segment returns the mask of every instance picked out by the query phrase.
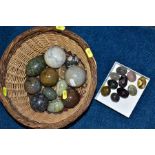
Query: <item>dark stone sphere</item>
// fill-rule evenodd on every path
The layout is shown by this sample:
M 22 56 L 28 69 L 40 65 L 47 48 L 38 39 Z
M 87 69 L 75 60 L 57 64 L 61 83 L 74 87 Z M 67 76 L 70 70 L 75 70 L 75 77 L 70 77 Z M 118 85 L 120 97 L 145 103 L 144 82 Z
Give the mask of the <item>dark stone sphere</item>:
M 122 75 L 120 79 L 119 80 L 119 86 L 123 88 L 127 86 L 128 80 L 127 76 L 126 75 Z
M 37 94 L 35 95 L 30 97 L 30 104 L 32 109 L 37 112 L 43 112 L 47 110 L 48 104 L 48 99 L 44 96 L 46 95 L 41 94 Z
M 118 88 L 117 91 L 118 95 L 123 98 L 127 98 L 129 95 L 129 93 L 126 89 L 122 88 Z
M 64 102 L 64 107 L 68 108 L 72 108 L 78 104 L 80 100 L 80 96 L 79 93 L 74 89 L 70 88 L 68 89 L 67 90 L 67 98 L 65 99 L 62 98 L 63 104 Z
M 48 99 L 49 100 L 51 101 L 57 98 L 57 96 L 56 92 L 53 88 L 49 87 L 45 87 L 45 89 L 44 87 L 42 92 Z

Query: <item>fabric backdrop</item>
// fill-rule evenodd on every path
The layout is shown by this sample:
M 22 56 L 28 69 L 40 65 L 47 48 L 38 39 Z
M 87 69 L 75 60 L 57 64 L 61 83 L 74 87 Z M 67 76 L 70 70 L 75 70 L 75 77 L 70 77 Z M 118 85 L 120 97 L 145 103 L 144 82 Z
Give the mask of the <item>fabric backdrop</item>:
M 76 33 L 84 39 L 90 46 L 94 54 L 98 67 L 98 82 L 95 94 L 93 95 L 95 96 L 101 85 L 115 61 L 117 61 L 145 75 L 151 79 L 149 85 L 140 99 L 130 118 L 127 118 L 93 99 L 89 108 L 78 120 L 66 127 L 67 128 L 102 128 L 100 129 L 107 128 L 155 128 L 155 29 L 152 27 L 68 27 L 66 28 Z M 31 27 L 23 27 L 0 27 L 0 56 L 2 55 L 5 49 L 12 40 L 19 34 L 30 28 L 32 28 Z M 17 122 L 9 115 L 1 103 L 0 106 L 0 128 L 27 128 Z

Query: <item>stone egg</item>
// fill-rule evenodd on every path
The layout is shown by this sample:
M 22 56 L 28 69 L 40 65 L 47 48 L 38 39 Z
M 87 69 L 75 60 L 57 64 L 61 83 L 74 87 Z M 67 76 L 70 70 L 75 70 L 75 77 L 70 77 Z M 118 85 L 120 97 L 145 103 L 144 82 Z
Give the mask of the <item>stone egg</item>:
M 68 85 L 72 87 L 79 87 L 83 85 L 85 83 L 86 79 L 86 71 L 80 67 L 78 66 L 73 66 L 69 68 L 68 68 L 65 74 L 65 79 Z
M 136 73 L 132 71 L 130 71 L 127 73 L 127 77 L 130 82 L 132 82 L 136 81 Z
M 51 113 L 57 113 L 63 111 L 64 107 L 63 103 L 60 99 L 56 99 L 52 101 L 49 101 L 49 102 L 48 106 L 47 111 Z
M 120 96 L 116 93 L 112 93 L 111 96 L 111 100 L 114 102 L 118 102 L 120 100 Z
M 42 92 L 48 99 L 49 100 L 53 100 L 57 98 L 57 96 L 56 92 L 53 88 L 49 87 L 44 87 L 46 88 L 43 88 Z
M 43 112 L 47 110 L 48 104 L 48 99 L 42 94 L 37 94 L 35 95 L 30 97 L 30 104 L 32 109 L 37 112 Z
M 39 92 L 41 89 L 41 84 L 39 80 L 40 79 L 38 79 L 34 77 L 30 77 L 28 78 L 27 78 L 24 84 L 25 91 L 30 94 L 34 94 Z
M 119 86 L 123 88 L 127 86 L 128 80 L 127 76 L 126 75 L 122 75 L 120 79 L 119 80 Z
M 45 86 L 55 86 L 57 82 L 59 77 L 57 71 L 51 68 L 47 68 L 41 72 L 40 79 L 41 83 Z
M 26 66 L 26 75 L 29 76 L 37 76 L 45 69 L 46 65 L 45 61 L 43 56 L 38 56 L 30 60 Z
M 61 48 L 57 46 L 56 46 L 49 48 L 45 54 L 44 57 L 45 61 L 47 65 L 53 68 L 59 68 L 65 63 L 66 59 L 66 55 L 64 49 Z
M 117 81 L 113 80 L 108 80 L 108 82 L 107 82 L 109 87 L 112 89 L 116 89 L 118 86 L 118 85 Z
M 111 90 L 109 86 L 104 86 L 101 88 L 101 92 L 102 96 L 108 96 L 110 94 Z
M 118 73 L 112 72 L 111 71 L 110 75 L 109 75 L 112 80 L 114 80 L 118 81 L 120 77 L 120 75 Z
M 129 94 L 132 96 L 136 96 L 137 94 L 137 88 L 133 85 L 129 85 L 128 88 Z
M 62 96 L 64 90 L 66 90 L 68 86 L 65 80 L 59 80 L 56 86 L 56 91 L 58 96 Z
M 79 94 L 75 89 L 69 88 L 67 91 L 67 98 L 65 99 L 62 98 L 62 100 L 64 104 L 65 107 L 68 108 L 72 108 L 78 104 L 80 100 L 80 95 Z
M 123 66 L 121 66 L 117 68 L 116 71 L 119 75 L 125 75 L 127 72 L 127 68 Z
M 117 93 L 120 97 L 125 98 L 127 98 L 129 96 L 129 92 L 125 89 L 123 88 L 119 88 L 117 89 Z
M 147 81 L 146 83 L 146 78 L 144 77 L 140 77 L 137 82 L 137 85 L 139 89 L 144 89 L 146 87 Z

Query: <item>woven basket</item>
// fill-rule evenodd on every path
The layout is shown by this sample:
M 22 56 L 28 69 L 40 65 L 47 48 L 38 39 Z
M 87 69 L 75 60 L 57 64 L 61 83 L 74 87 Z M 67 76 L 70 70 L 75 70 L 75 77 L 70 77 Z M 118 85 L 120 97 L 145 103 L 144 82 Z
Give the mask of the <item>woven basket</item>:
M 90 56 L 86 51 L 89 47 L 85 41 L 75 34 L 67 30 L 60 30 L 55 27 L 35 27 L 27 31 L 16 37 L 7 48 L 4 53 L 1 59 L 0 64 L 0 99 L 7 110 L 15 119 L 26 126 L 33 128 L 60 128 L 64 127 L 75 120 L 86 110 L 89 105 L 94 93 L 96 86 L 97 78 L 96 67 L 96 63 L 94 58 Z M 29 98 L 27 94 L 24 89 L 24 83 L 26 78 L 25 71 L 26 66 L 28 61 L 33 58 L 44 53 L 49 47 L 57 45 L 65 49 L 67 52 L 71 52 L 75 54 L 79 57 L 81 61 L 80 65 L 86 70 L 87 74 L 87 80 L 83 87 L 79 88 L 78 90 L 82 97 L 79 104 L 73 108 L 65 111 L 59 114 L 49 114 L 46 112 L 42 113 L 34 112 L 31 108 L 29 102 Z M 60 76 L 63 76 L 63 68 L 58 70 Z

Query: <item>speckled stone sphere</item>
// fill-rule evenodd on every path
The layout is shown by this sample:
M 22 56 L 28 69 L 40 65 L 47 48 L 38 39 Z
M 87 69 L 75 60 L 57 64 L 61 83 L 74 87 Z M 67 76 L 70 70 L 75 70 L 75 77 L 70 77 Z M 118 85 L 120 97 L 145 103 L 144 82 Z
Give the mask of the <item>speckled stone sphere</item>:
M 146 83 L 146 78 L 144 77 L 140 77 L 137 82 L 137 85 L 139 89 L 144 89 L 146 87 L 147 81 Z
M 25 91 L 30 94 L 34 94 L 39 92 L 41 89 L 41 85 L 39 79 L 38 79 L 34 77 L 31 77 L 27 78 L 24 84 Z
M 26 75 L 29 76 L 37 76 L 45 69 L 46 65 L 45 60 L 44 62 L 44 58 L 41 54 L 41 56 L 38 56 L 30 60 L 26 66 Z
M 129 94 L 132 96 L 136 96 L 137 94 L 137 88 L 133 85 L 129 85 L 128 88 Z
M 68 108 L 72 108 L 78 104 L 80 100 L 80 95 L 79 94 L 75 89 L 69 88 L 67 91 L 67 98 L 66 99 L 62 99 L 63 102 L 65 107 Z
M 66 59 L 66 55 L 64 49 L 61 48 L 57 46 L 56 46 L 49 48 L 45 54 L 44 57 L 45 61 L 47 65 L 53 68 L 59 68 L 65 63 Z
M 57 113 L 63 111 L 64 107 L 63 103 L 60 99 L 56 99 L 52 101 L 49 101 L 49 104 L 47 109 L 49 113 Z
M 41 83 L 45 86 L 55 86 L 57 82 L 59 77 L 57 71 L 51 68 L 46 68 L 46 69 L 42 71 L 40 77 Z
M 43 112 L 47 110 L 48 104 L 48 99 L 42 94 L 37 94 L 35 95 L 30 97 L 30 104 L 32 109 L 37 112 Z
M 56 86 L 56 91 L 58 96 L 62 96 L 64 89 L 65 91 L 68 87 L 68 86 L 65 80 L 59 80 Z
M 49 100 L 53 100 L 57 98 L 57 96 L 56 92 L 53 88 L 49 87 L 44 87 L 46 88 L 43 88 L 42 92 L 48 99 Z
M 78 65 L 79 61 L 79 58 L 74 54 L 72 55 L 70 55 L 67 59 L 65 63 L 65 64 L 67 68 L 74 65 Z
M 83 85 L 85 83 L 86 79 L 86 71 L 80 67 L 78 66 L 73 66 L 68 69 L 67 70 L 65 74 L 65 79 L 68 85 L 72 87 L 79 87 Z
M 130 71 L 127 73 L 127 77 L 130 82 L 132 82 L 136 81 L 136 73 L 132 71 Z
M 110 94 L 111 90 L 109 86 L 104 86 L 101 88 L 101 92 L 102 96 L 108 96 Z

